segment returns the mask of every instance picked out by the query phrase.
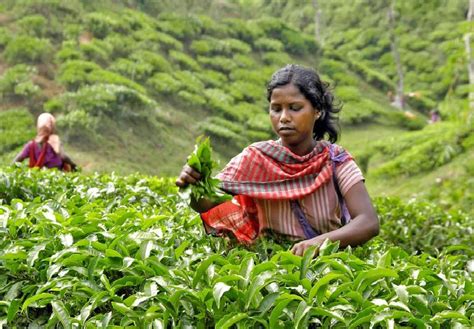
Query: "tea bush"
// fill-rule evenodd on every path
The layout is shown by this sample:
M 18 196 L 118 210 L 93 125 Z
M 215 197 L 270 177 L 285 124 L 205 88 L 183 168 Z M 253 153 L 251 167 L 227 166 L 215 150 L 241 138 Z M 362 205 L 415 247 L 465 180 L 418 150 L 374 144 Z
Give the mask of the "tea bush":
M 94 117 L 98 117 L 105 115 L 113 118 L 144 117 L 148 111 L 154 109 L 157 105 L 155 101 L 133 89 L 127 87 L 110 84 L 93 84 L 95 85 L 81 87 L 78 91 L 65 93 L 58 97 L 49 100 L 45 105 L 45 109 L 54 112 L 60 110 L 65 113 L 82 110 Z
M 0 111 L 0 152 L 5 153 L 13 150 L 24 144 L 30 140 L 35 136 L 34 122 L 33 117 L 26 108 L 15 108 L 4 111 Z
M 382 224 L 381 237 L 355 249 L 339 250 L 338 245 L 326 242 L 320 247 L 318 256 L 313 258 L 312 249 L 302 257 L 292 255 L 288 250 L 291 242 L 262 238 L 252 247 L 233 245 L 230 241 L 205 235 L 200 219 L 177 195 L 177 190 L 171 179 L 140 176 L 62 174 L 54 170 L 46 171 L 5 168 L 0 170 L 0 322 L 10 327 L 24 327 L 29 325 L 98 328 L 115 326 L 196 327 L 287 327 L 304 328 L 312 326 L 344 328 L 395 327 L 469 327 L 473 325 L 474 304 L 472 279 L 474 255 L 469 245 L 450 245 L 456 242 L 472 243 L 472 231 L 466 230 L 462 217 L 450 218 L 427 205 L 405 204 L 393 199 L 376 201 Z
M 19 64 L 7 69 L 0 78 L 0 95 L 2 100 L 11 100 L 32 99 L 39 94 L 40 90 L 39 86 L 32 81 L 32 77 L 38 72 L 34 66 L 30 66 L 23 64 Z
M 32 63 L 39 63 L 44 61 L 51 55 L 52 49 L 52 45 L 48 39 L 41 39 L 24 35 L 20 35 L 10 40 L 4 50 L 3 55 L 5 59 L 9 64 Z

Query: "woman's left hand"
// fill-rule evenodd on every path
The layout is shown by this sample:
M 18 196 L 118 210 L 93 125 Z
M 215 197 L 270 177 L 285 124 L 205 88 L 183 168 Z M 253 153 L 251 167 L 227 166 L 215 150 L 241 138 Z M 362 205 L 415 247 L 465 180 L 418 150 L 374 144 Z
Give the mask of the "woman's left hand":
M 298 242 L 294 245 L 293 246 L 291 250 L 292 253 L 299 256 L 303 256 L 305 251 L 310 247 L 316 245 L 317 247 L 315 250 L 315 255 L 314 253 L 313 257 L 317 255 L 319 251 L 319 247 L 326 239 L 327 238 L 323 234 L 316 237 Z

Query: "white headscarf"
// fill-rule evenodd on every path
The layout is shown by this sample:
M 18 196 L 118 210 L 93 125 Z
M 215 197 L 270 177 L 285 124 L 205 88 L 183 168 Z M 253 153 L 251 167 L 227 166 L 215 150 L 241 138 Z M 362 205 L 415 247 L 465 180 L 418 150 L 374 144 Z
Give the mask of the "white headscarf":
M 35 139 L 36 143 L 41 143 L 47 141 L 52 147 L 55 152 L 59 154 L 61 150 L 61 146 L 59 136 L 55 134 L 55 123 L 56 121 L 53 115 L 49 113 L 41 113 L 37 120 L 37 135 Z

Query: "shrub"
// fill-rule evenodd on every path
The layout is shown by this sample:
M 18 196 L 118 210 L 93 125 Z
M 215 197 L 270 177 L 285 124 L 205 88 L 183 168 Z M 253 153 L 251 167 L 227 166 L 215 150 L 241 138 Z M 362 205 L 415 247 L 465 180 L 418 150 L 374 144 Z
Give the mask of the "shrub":
M 265 73 L 261 71 L 244 69 L 238 68 L 239 69 L 235 69 L 230 72 L 230 78 L 235 81 L 240 81 L 238 80 L 245 81 L 255 84 L 256 85 L 261 85 L 263 89 L 265 85 L 270 76 L 270 75 L 266 76 L 266 73 Z
M 76 92 L 69 92 L 52 99 L 45 104 L 45 109 L 52 111 L 61 108 L 63 112 L 67 113 L 80 110 L 85 111 L 89 116 L 98 117 L 105 115 L 114 118 L 141 117 L 147 117 L 147 112 L 157 107 L 156 102 L 134 89 L 124 86 L 109 84 L 97 84 L 90 86 L 85 86 L 81 88 Z
M 76 90 L 80 87 L 86 84 L 100 83 L 120 85 L 126 86 L 135 90 L 140 93 L 146 93 L 144 88 L 140 85 L 129 79 L 119 74 L 105 70 L 93 62 L 81 61 L 70 61 L 63 64 L 60 69 L 58 76 L 58 80 L 71 90 Z
M 470 233 L 469 217 L 461 213 L 446 213 L 437 205 L 430 202 L 422 202 L 414 200 L 406 203 L 397 198 L 377 198 L 374 203 L 380 216 L 380 221 L 382 226 L 381 237 L 384 241 L 388 241 L 394 244 L 410 250 L 414 253 L 419 253 L 423 252 L 435 255 L 441 250 L 451 246 L 461 244 L 472 245 L 472 233 Z
M 11 34 L 6 28 L 2 27 L 0 27 L 0 48 L 4 48 L 9 42 L 12 39 Z
M 153 66 L 147 63 L 140 62 L 127 59 L 123 58 L 120 58 L 109 66 L 110 70 L 118 73 L 132 80 L 137 81 L 143 81 L 152 75 L 153 71 L 154 71 Z
M 211 69 L 212 69 L 228 74 L 234 70 L 237 66 L 237 65 L 232 59 L 221 56 L 212 57 L 208 57 L 198 56 L 197 61 L 205 67 Z
M 55 62 L 62 64 L 68 61 L 77 60 L 84 60 L 83 54 L 80 51 L 69 45 L 66 45 L 58 51 L 55 55 Z
M 200 125 L 200 127 L 203 131 L 205 133 L 216 139 L 226 143 L 240 147 L 246 144 L 246 140 L 239 134 L 234 132 L 228 128 L 218 124 L 210 122 L 207 122 Z
M 239 54 L 235 54 L 232 58 L 238 67 L 247 69 L 251 69 L 259 67 L 260 64 L 250 55 Z
M 409 114 L 405 112 L 395 111 L 390 111 L 385 113 L 385 117 L 389 120 L 391 124 L 411 130 L 417 130 L 421 129 L 426 126 L 426 119 L 424 116 Z
M 215 87 L 220 88 L 228 82 L 226 75 L 217 71 L 211 70 L 203 70 L 203 71 L 195 73 L 195 74 L 204 84 L 205 88 L 210 88 Z
M 255 49 L 266 52 L 268 51 L 275 52 L 281 52 L 284 48 L 284 46 L 282 42 L 278 40 L 274 39 L 268 38 L 263 37 L 256 40 L 254 45 Z
M 176 63 L 178 64 L 180 68 L 184 70 L 189 69 L 195 71 L 199 71 L 200 67 L 198 63 L 191 57 L 184 53 L 173 50 L 171 50 L 169 54 L 170 58 Z
M 160 16 L 156 24 L 158 29 L 167 34 L 171 35 L 177 39 L 186 40 L 191 40 L 197 36 L 201 34 L 201 28 L 202 24 L 200 20 L 196 17 L 191 15 L 184 17 L 167 13 Z
M 142 29 L 135 31 L 130 35 L 133 40 L 132 44 L 135 46 L 133 50 L 140 49 L 145 49 L 149 51 L 156 52 L 161 51 L 159 50 L 163 48 L 160 45 L 160 33 L 150 27 L 146 27 Z
M 84 24 L 88 31 L 92 32 L 94 36 L 101 39 L 105 38 L 108 34 L 112 33 L 119 25 L 119 21 L 113 17 L 104 13 L 94 12 L 85 15 L 84 20 Z
M 356 102 L 360 101 L 362 97 L 358 88 L 350 86 L 341 86 L 336 89 L 336 96 L 340 99 L 345 102 L 355 101 Z
M 228 54 L 233 54 L 238 53 L 243 54 L 247 54 L 251 52 L 251 48 L 250 45 L 238 39 L 231 38 L 227 38 L 220 41 L 225 45 L 223 47 Z
M 60 130 L 64 132 L 64 139 L 67 141 L 72 141 L 77 140 L 83 142 L 85 138 L 87 140 L 92 140 L 95 133 L 99 126 L 99 121 L 96 117 L 92 117 L 86 110 L 82 109 L 76 109 L 68 112 L 62 115 L 58 116 L 57 121 L 57 126 Z
M 215 50 L 216 49 L 214 41 L 217 39 L 206 38 L 206 39 L 197 40 L 193 40 L 190 46 L 190 50 L 194 53 L 198 55 L 208 55 L 212 54 Z
M 235 18 L 225 18 L 222 22 L 226 27 L 227 34 L 233 38 L 241 40 L 249 44 L 253 44 L 256 39 L 262 36 L 263 32 L 260 27 L 258 22 L 247 22 L 243 20 Z
M 266 94 L 264 88 L 260 88 L 262 87 L 249 82 L 239 80 L 231 83 L 227 88 L 225 88 L 236 101 L 243 101 L 251 103 L 251 102 L 260 100 L 264 98 Z
M 383 154 L 387 156 L 391 153 L 391 159 L 375 169 L 372 173 L 377 177 L 386 177 L 390 178 L 400 176 L 411 176 L 434 169 L 450 161 L 457 156 L 462 153 L 463 149 L 462 141 L 472 132 L 472 127 L 464 127 L 453 124 L 444 124 L 438 123 L 435 128 L 430 127 L 406 136 L 402 136 L 397 140 L 393 140 L 388 146 L 379 145 L 377 149 L 384 150 Z M 417 140 L 416 144 L 413 144 L 413 140 Z
M 5 153 L 13 150 L 23 145 L 35 136 L 34 121 L 32 116 L 26 108 L 17 108 L 4 111 L 0 111 L 0 153 Z
M 287 64 L 292 63 L 293 61 L 289 55 L 287 53 L 283 52 L 277 53 L 279 52 L 269 52 L 262 54 L 262 59 L 265 64 L 272 66 L 283 66 Z
M 72 90 L 77 90 L 80 86 L 89 82 L 89 77 L 92 72 L 101 69 L 101 67 L 95 63 L 87 61 L 77 60 L 73 60 L 66 62 L 60 66 L 57 78 L 60 83 L 64 84 L 68 88 Z
M 79 48 L 85 59 L 87 60 L 96 62 L 100 64 L 105 64 L 109 62 L 113 50 L 113 46 L 107 43 L 106 41 L 94 39 L 91 43 L 80 44 Z
M 181 90 L 177 93 L 177 97 L 185 103 L 189 105 L 194 107 L 196 106 L 200 107 L 205 106 L 207 102 L 206 98 L 198 94 L 193 93 L 185 90 Z
M 206 96 L 208 100 L 208 104 L 213 108 L 217 108 L 218 109 L 224 106 L 225 105 L 229 105 L 233 103 L 233 98 L 221 89 L 205 89 L 204 91 L 204 95 Z
M 185 87 L 182 89 L 185 89 L 196 94 L 201 94 L 204 89 L 204 85 L 197 75 L 190 71 L 177 71 L 173 73 L 173 75 L 177 81 L 180 81 L 181 85 Z
M 49 56 L 51 52 L 52 47 L 48 39 L 40 39 L 33 37 L 21 35 L 9 41 L 5 49 L 3 54 L 5 59 L 9 64 L 26 63 L 39 63 L 45 61 Z
M 22 31 L 27 35 L 40 38 L 45 36 L 47 28 L 47 21 L 45 17 L 40 15 L 31 15 L 29 16 L 23 17 L 16 22 Z
M 159 44 L 160 48 L 164 49 L 165 50 L 169 50 L 173 49 L 179 51 L 183 51 L 184 48 L 182 42 L 165 33 L 159 32 L 157 32 L 156 36 L 158 44 Z
M 110 56 L 108 56 L 112 59 L 124 57 L 127 57 L 139 47 L 136 41 L 132 36 L 116 34 L 117 33 L 111 33 L 103 40 L 111 47 Z M 156 49 L 150 47 L 151 49 L 158 50 L 159 48 L 157 43 L 155 43 Z
M 29 66 L 23 64 L 19 64 L 12 67 L 6 70 L 3 75 L 0 79 L 0 93 L 3 99 L 17 100 L 20 99 L 31 99 L 39 94 L 40 89 L 37 85 L 33 83 L 32 78 L 37 72 L 35 67 Z
M 156 73 L 153 77 L 148 80 L 146 84 L 156 92 L 161 93 L 168 95 L 173 95 L 175 94 L 184 88 L 183 83 L 175 78 L 172 74 L 166 73 Z
M 350 101 L 343 103 L 343 109 L 340 116 L 342 123 L 347 124 L 357 124 L 370 122 L 374 122 L 381 112 L 380 105 L 374 102 L 369 99 L 364 98 L 359 101 Z
M 171 65 L 167 59 L 161 55 L 147 50 L 137 50 L 130 55 L 130 58 L 135 61 L 148 64 L 152 66 L 154 72 L 167 72 L 171 71 Z

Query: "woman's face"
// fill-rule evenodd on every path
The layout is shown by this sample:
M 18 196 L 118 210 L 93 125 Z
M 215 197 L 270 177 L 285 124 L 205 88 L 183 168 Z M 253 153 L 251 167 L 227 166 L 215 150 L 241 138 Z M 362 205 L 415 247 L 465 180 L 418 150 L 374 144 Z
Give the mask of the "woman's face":
M 287 147 L 295 154 L 302 155 L 309 153 L 314 148 L 313 129 L 315 122 L 320 117 L 320 112 L 314 108 L 310 101 L 302 94 L 296 86 L 291 83 L 274 89 L 271 95 L 269 108 L 269 112 L 272 125 L 274 131 L 281 139 L 283 145 Z

